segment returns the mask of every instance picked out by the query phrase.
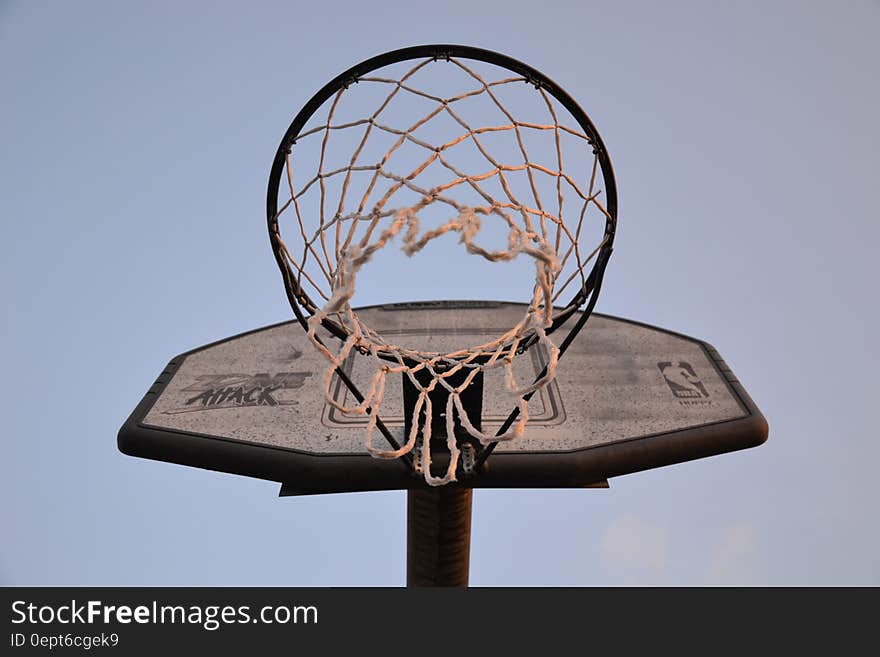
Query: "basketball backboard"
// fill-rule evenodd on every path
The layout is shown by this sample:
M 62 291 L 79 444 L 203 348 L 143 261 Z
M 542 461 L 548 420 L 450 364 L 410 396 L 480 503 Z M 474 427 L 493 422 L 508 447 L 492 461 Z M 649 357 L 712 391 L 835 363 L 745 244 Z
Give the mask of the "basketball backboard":
M 767 438 L 767 422 L 716 350 L 700 340 L 624 319 L 594 314 L 559 364 L 555 380 L 532 397 L 525 435 L 499 445 L 479 471 L 467 473 L 453 487 L 582 487 L 599 484 L 610 477 L 759 445 Z M 374 459 L 364 447 L 365 417 L 344 416 L 324 401 L 325 360 L 312 348 L 300 324 L 291 321 L 259 329 L 196 349 L 172 359 L 121 429 L 117 445 L 126 454 L 281 482 L 283 495 L 424 488 L 428 485 L 400 460 Z M 366 323 L 402 344 L 425 350 L 441 350 L 497 335 L 524 313 L 522 304 L 478 301 L 396 303 L 357 310 Z M 483 432 L 499 427 L 515 405 L 497 371 L 486 371 L 482 403 Z M 403 443 L 404 423 L 403 380 L 389 381 L 381 420 Z M 545 365 L 541 344 L 515 360 L 519 380 L 533 380 Z M 371 373 L 364 360 L 353 354 L 345 363 L 347 374 L 361 388 Z M 330 389 L 341 403 L 350 392 L 334 379 Z

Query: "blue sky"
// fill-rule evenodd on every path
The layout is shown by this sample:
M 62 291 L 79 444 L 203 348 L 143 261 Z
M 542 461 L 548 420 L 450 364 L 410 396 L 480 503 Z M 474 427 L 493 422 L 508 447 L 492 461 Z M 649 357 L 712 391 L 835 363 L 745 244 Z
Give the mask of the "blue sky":
M 758 449 L 618 478 L 608 491 L 479 491 L 475 497 L 471 576 L 474 585 L 687 584 L 880 584 L 875 465 L 880 455 L 872 406 L 878 395 L 876 282 L 880 175 L 878 3 L 489 2 L 478 3 L 234 3 L 0 2 L 0 149 L 3 321 L 2 434 L 0 584 L 400 585 L 405 571 L 403 492 L 277 500 L 275 484 L 125 457 L 116 451 L 116 430 L 170 357 L 199 345 L 290 316 L 265 233 L 264 187 L 277 143 L 300 104 L 337 72 L 377 52 L 415 43 L 458 42 L 503 51 L 549 74 L 586 107 L 612 153 L 620 196 L 620 226 L 599 309 L 703 338 L 717 346 L 770 421 L 770 440 Z M 443 298 L 446 291 L 387 273 L 396 298 Z M 363 292 L 363 303 L 383 301 L 383 285 Z M 491 297 L 520 298 L 500 281 Z

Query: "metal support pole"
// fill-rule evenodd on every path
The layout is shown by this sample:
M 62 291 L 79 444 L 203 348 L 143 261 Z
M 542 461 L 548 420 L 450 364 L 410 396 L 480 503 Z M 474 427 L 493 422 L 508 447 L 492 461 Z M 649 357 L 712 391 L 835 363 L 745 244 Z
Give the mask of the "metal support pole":
M 472 499 L 472 488 L 451 488 L 443 486 L 437 488 L 409 490 L 407 494 L 407 587 L 432 586 L 466 587 L 468 583 L 469 569 Z

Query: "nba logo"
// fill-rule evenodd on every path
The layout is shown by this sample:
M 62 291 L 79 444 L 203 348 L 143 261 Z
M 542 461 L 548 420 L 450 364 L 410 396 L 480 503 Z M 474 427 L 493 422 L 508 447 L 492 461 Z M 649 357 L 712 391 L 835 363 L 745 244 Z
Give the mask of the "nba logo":
M 678 362 L 659 362 L 658 367 L 672 393 L 678 398 L 689 399 L 708 398 L 709 394 L 691 364 L 684 361 Z

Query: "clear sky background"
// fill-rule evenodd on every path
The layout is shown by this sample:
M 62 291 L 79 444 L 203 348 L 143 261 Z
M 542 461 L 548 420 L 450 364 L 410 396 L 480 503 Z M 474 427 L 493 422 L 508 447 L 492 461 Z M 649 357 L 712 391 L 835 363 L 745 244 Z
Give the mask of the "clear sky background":
M 0 583 L 30 585 L 402 585 L 405 578 L 405 495 L 401 492 L 278 499 L 276 484 L 122 456 L 116 449 L 116 431 L 168 360 L 187 349 L 291 316 L 265 232 L 264 199 L 269 166 L 281 136 L 301 103 L 336 73 L 380 51 L 417 43 L 458 42 L 503 51 L 542 70 L 579 100 L 597 125 L 614 160 L 620 196 L 620 227 L 598 311 L 652 323 L 704 339 L 716 345 L 768 418 L 771 438 L 760 448 L 614 479 L 608 491 L 479 491 L 475 496 L 471 578 L 473 585 L 708 584 L 880 584 L 877 463 L 878 263 L 880 165 L 879 2 L 497 2 L 20 2 L 0 1 L 0 283 L 3 295 L 0 460 Z M 387 284 L 362 291 L 359 302 L 456 296 L 438 285 L 388 273 Z M 523 291 L 488 280 L 487 297 L 520 299 Z

